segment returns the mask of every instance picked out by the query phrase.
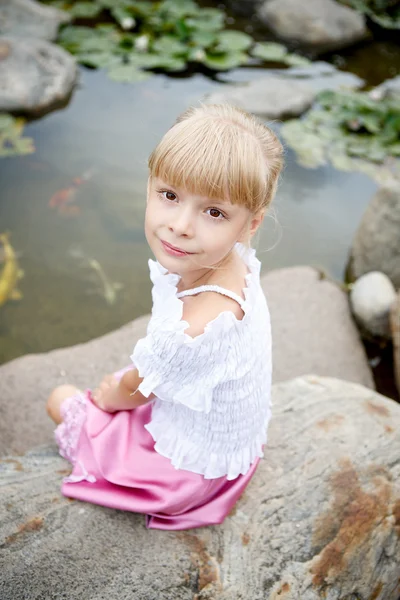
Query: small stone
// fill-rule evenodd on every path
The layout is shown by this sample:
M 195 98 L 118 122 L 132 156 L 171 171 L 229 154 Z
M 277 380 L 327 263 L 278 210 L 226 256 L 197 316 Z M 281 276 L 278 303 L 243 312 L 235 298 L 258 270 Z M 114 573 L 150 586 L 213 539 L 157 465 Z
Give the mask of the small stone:
M 350 300 L 353 313 L 357 321 L 366 332 L 373 337 L 391 338 L 389 318 L 391 307 L 396 298 L 396 292 L 393 285 L 387 275 L 378 271 L 374 271 L 362 276 L 353 284 L 350 294 Z

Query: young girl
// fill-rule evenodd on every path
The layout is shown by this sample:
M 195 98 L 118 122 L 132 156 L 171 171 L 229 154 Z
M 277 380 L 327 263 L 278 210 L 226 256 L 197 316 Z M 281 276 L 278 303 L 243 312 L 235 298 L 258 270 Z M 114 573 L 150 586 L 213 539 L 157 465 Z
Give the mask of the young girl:
M 55 433 L 61 455 L 73 464 L 72 474 L 64 480 L 62 491 L 64 495 L 110 507 L 147 514 L 147 527 L 170 530 L 186 529 L 223 522 L 252 477 L 263 452 L 270 413 L 271 361 L 270 318 L 260 283 L 260 265 L 249 243 L 274 195 L 282 163 L 282 147 L 273 132 L 253 117 L 229 105 L 206 105 L 186 111 L 163 138 L 150 157 L 145 229 L 146 237 L 157 262 L 149 260 L 153 306 L 146 337 L 138 341 L 131 356 L 132 364 L 118 373 L 106 376 L 95 391 L 83 393 L 72 386 L 59 386 L 48 398 L 47 412 L 58 425 Z

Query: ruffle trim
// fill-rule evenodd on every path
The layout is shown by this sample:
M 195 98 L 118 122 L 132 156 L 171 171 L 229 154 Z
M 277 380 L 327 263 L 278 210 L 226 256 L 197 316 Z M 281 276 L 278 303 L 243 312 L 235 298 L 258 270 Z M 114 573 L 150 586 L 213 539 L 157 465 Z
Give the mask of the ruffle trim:
M 170 273 L 158 261 L 149 260 L 150 278 L 154 285 L 152 292 L 155 308 L 153 312 L 154 326 L 157 326 L 158 319 L 162 319 L 163 329 L 174 330 L 182 339 L 182 343 L 189 344 L 193 346 L 199 345 L 206 336 L 212 331 L 217 336 L 223 335 L 231 326 L 245 322 L 250 308 L 254 303 L 257 296 L 255 281 L 259 281 L 261 266 L 254 249 L 246 247 L 239 242 L 235 244 L 235 249 L 249 269 L 249 273 L 245 276 L 245 286 L 243 290 L 244 299 L 243 306 L 244 317 L 239 321 L 231 311 L 223 311 L 213 320 L 207 324 L 203 333 L 193 338 L 184 332 L 189 326 L 188 322 L 182 320 L 183 310 L 183 301 L 177 297 L 177 287 L 181 278 L 179 274 Z M 162 306 L 162 314 L 157 315 L 157 306 Z
M 249 445 L 233 453 L 222 453 L 208 452 L 205 448 L 197 446 L 189 440 L 182 439 L 171 423 L 154 415 L 152 421 L 145 426 L 155 441 L 155 450 L 164 457 L 168 458 L 176 469 L 188 470 L 201 475 L 206 479 L 214 479 L 225 476 L 229 480 L 235 479 L 240 475 L 245 475 L 255 460 L 263 456 L 263 448 L 267 440 L 267 428 L 270 417 L 270 412 L 264 423 L 263 433 L 256 436 Z

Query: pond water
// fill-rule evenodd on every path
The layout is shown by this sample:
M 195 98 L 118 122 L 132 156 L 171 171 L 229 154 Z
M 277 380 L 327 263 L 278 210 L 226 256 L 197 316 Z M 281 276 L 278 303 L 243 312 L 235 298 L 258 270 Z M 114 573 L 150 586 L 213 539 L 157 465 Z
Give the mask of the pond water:
M 40 352 L 85 341 L 116 328 L 150 309 L 150 285 L 147 262 L 150 255 L 143 232 L 148 153 L 181 111 L 223 85 L 200 74 L 185 78 L 171 78 L 159 74 L 140 84 L 126 85 L 110 81 L 103 72 L 82 69 L 80 83 L 68 106 L 28 125 L 25 133 L 35 139 L 36 152 L 30 156 L 0 160 L 0 231 L 11 231 L 11 243 L 18 253 L 24 276 L 19 285 L 23 299 L 0 306 L 0 363 L 26 353 Z M 292 265 L 309 264 L 321 267 L 336 279 L 342 279 L 351 240 L 365 208 L 376 189 L 376 184 L 363 174 L 338 172 L 329 167 L 307 170 L 298 166 L 291 151 L 287 149 L 285 170 L 275 204 L 275 218 L 269 218 L 257 242 L 258 251 L 264 270 Z M 229 73 L 229 81 L 251 79 L 262 74 L 259 69 L 242 69 Z

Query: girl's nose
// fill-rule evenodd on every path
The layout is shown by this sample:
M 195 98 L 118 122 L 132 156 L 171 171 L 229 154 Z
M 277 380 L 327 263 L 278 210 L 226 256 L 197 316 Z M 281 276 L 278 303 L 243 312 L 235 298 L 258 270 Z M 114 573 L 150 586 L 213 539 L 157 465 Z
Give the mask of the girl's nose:
M 193 237 L 193 216 L 190 211 L 184 209 L 179 211 L 174 211 L 169 227 L 170 231 L 178 236 Z

